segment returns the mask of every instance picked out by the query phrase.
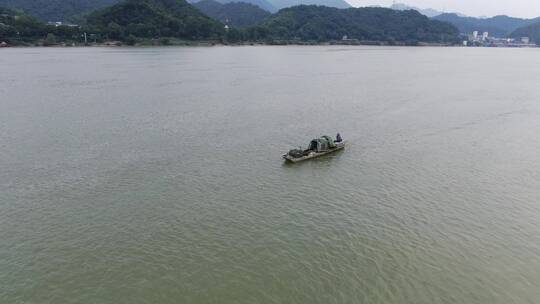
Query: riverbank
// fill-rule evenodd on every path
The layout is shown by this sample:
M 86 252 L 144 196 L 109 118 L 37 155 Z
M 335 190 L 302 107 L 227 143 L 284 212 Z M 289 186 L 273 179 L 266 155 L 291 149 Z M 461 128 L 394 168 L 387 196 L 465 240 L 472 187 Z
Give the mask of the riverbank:
M 284 46 L 288 45 L 295 46 L 319 46 L 332 45 L 355 46 L 409 46 L 432 47 L 498 47 L 496 46 L 465 46 L 460 44 L 413 41 L 381 41 L 361 40 L 351 39 L 326 41 L 322 42 L 318 41 L 286 40 L 253 41 L 233 42 L 218 40 L 189 40 L 165 37 L 166 38 L 144 39 L 134 39 L 126 41 L 114 40 L 98 42 L 65 41 L 53 43 L 44 39 L 39 39 L 32 41 L 11 41 L 12 43 L 5 42 L 0 40 L 0 48 L 7 47 L 119 47 L 124 46 L 141 47 L 164 46 L 182 46 L 199 47 L 222 46 Z M 534 48 L 538 46 L 527 46 L 530 48 Z
M 185 40 L 174 38 L 161 38 L 159 39 L 139 39 L 135 41 L 119 41 L 115 40 L 99 42 L 90 42 L 86 43 L 78 41 L 69 41 L 54 43 L 47 42 L 43 40 L 29 41 L 15 41 L 15 43 L 1 42 L 0 47 L 102 47 L 137 46 L 143 47 L 154 46 L 214 46 L 218 45 L 227 46 L 284 45 L 302 46 L 339 45 L 343 45 L 388 46 L 435 46 L 440 47 L 459 46 L 455 44 L 441 43 L 432 43 L 411 41 L 407 42 L 368 41 L 352 40 L 341 40 L 320 42 L 316 41 L 284 40 L 258 41 L 231 42 L 216 40 L 203 40 L 199 41 Z

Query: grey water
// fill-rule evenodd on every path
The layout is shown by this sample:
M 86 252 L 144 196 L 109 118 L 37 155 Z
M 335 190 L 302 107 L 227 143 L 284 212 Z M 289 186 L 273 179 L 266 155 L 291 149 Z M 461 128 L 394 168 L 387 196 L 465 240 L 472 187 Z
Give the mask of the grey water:
M 534 49 L 355 47 L 260 47 L 72 48 L 29 48 L 0 50 L 0 303 L 474 303 L 536 303 L 540 297 L 540 50 Z M 320 135 L 339 133 L 350 143 L 344 152 L 292 166 L 283 163 L 280 155 Z

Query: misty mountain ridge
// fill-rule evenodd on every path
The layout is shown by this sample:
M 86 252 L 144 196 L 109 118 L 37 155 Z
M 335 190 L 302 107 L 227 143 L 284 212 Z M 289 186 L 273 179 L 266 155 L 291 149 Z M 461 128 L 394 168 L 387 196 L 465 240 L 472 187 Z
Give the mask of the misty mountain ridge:
M 540 17 L 532 19 L 526 19 L 511 17 L 503 15 L 487 18 L 463 17 L 456 14 L 441 14 L 443 15 L 436 16 L 432 19 L 451 23 L 459 29 L 461 33 L 468 34 L 474 31 L 487 32 L 492 36 L 499 37 L 506 37 L 519 28 L 525 27 L 536 23 L 540 22 Z
M 519 28 L 512 32 L 509 36 L 512 38 L 519 39 L 522 37 L 528 37 L 532 40 L 530 41 L 536 44 L 536 45 L 540 46 L 540 22 L 536 22 L 538 23 L 531 24 L 527 26 Z
M 415 10 L 426 16 L 431 18 L 445 13 L 445 12 L 430 8 L 422 9 L 402 3 L 395 3 L 390 6 L 391 9 L 402 11 L 407 10 Z M 465 17 L 465 16 L 466 15 L 458 13 L 454 13 L 460 16 Z

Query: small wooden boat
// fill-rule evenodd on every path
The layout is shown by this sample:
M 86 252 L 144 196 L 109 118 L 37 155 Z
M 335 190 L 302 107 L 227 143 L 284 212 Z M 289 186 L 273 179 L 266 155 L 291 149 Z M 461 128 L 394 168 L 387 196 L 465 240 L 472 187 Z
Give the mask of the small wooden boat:
M 315 158 L 335 152 L 344 149 L 346 145 L 346 141 L 341 140 L 339 135 L 337 140 L 334 140 L 328 136 L 322 136 L 321 138 L 315 139 L 310 142 L 309 148 L 305 150 L 301 149 L 295 149 L 291 150 L 286 154 L 282 157 L 287 161 L 294 163 L 303 161 Z

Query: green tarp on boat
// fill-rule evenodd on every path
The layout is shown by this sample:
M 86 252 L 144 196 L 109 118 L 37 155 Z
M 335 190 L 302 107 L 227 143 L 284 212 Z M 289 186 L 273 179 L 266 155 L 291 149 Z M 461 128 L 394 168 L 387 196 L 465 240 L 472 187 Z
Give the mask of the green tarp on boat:
M 335 148 L 336 146 L 333 139 L 329 136 L 321 136 L 320 138 L 314 139 L 310 142 L 309 149 L 310 150 L 317 152 L 322 152 L 331 149 Z

